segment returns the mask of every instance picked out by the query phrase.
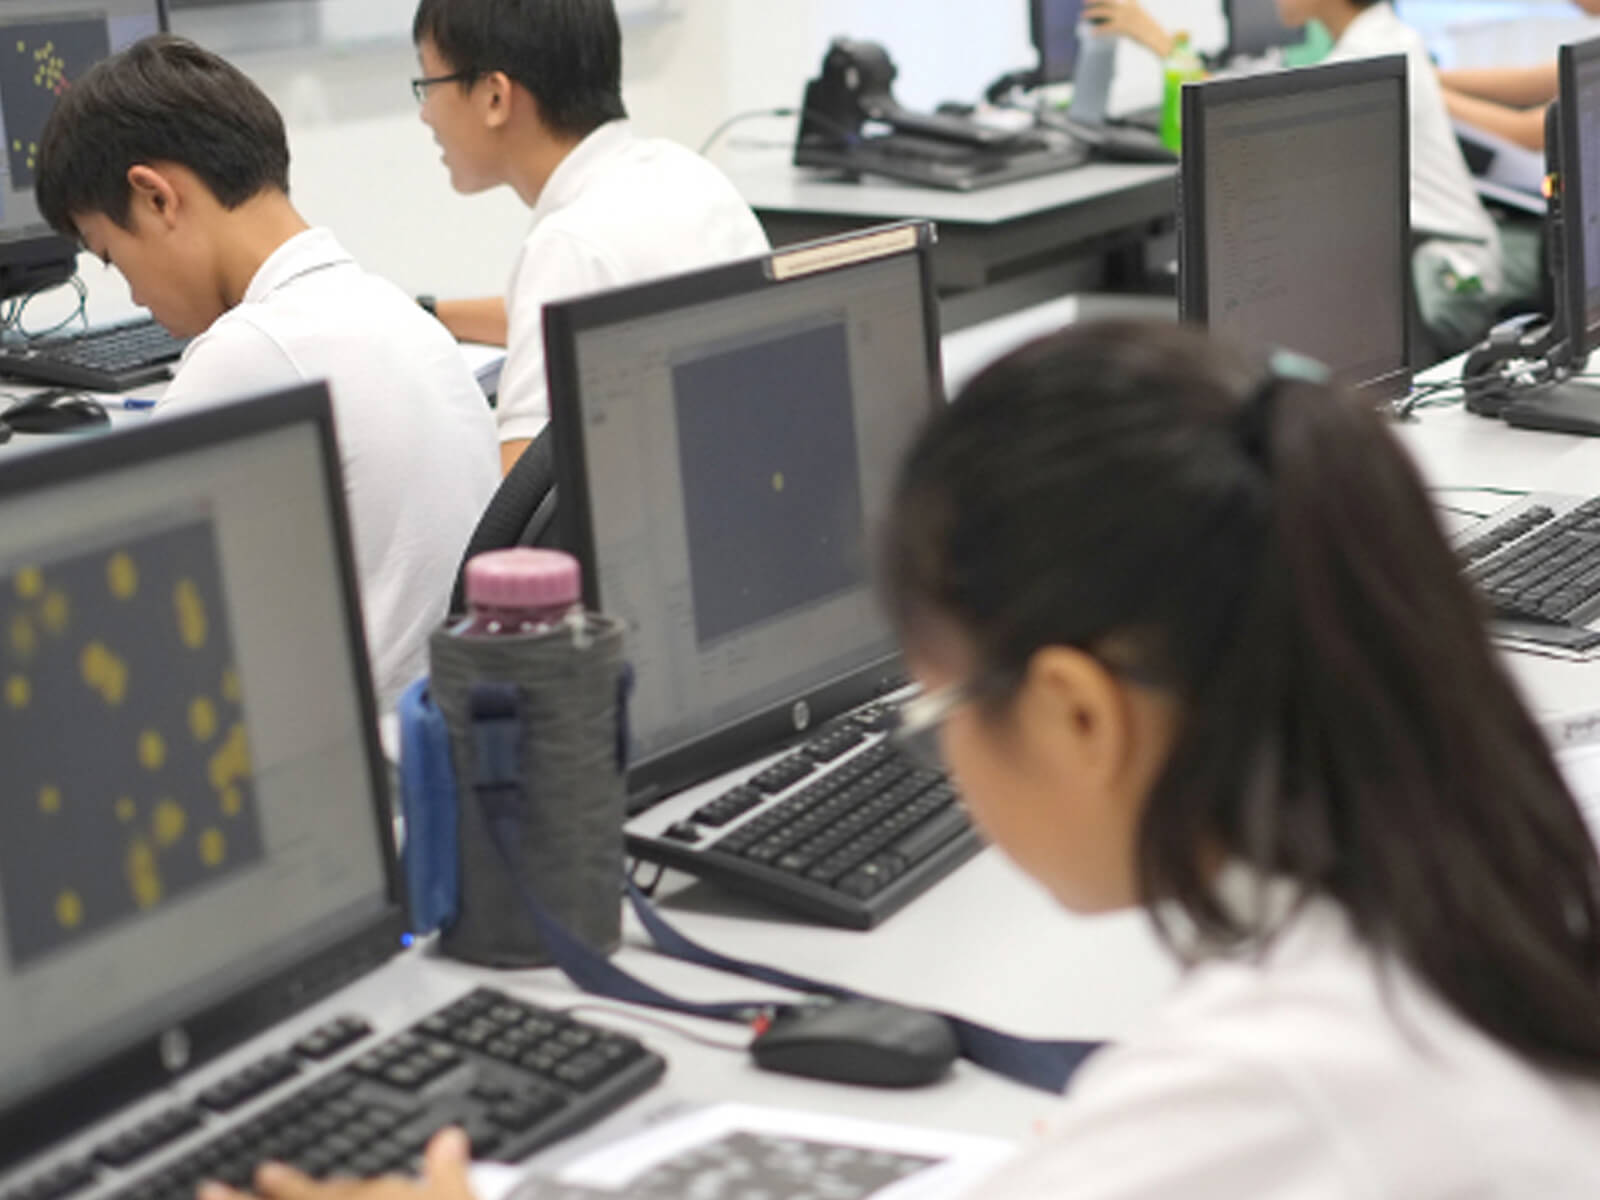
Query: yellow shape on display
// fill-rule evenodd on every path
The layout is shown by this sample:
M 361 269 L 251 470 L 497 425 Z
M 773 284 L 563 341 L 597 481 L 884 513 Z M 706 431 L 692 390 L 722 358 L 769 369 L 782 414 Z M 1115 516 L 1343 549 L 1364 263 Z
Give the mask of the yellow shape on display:
M 147 841 L 141 838 L 136 840 L 130 845 L 125 865 L 127 879 L 135 902 L 142 910 L 154 907 L 163 898 L 164 888 L 155 853 Z
M 223 672 L 221 688 L 224 698 L 234 704 L 240 703 L 242 698 L 242 691 L 238 674 L 235 668 L 229 667 Z
M 47 785 L 40 789 L 38 801 L 41 812 L 48 815 L 59 813 L 62 803 L 62 795 L 60 789 L 53 785 Z
M 200 857 L 206 867 L 216 868 L 222 865 L 226 856 L 226 839 L 220 830 L 212 828 L 202 833 L 199 842 Z
M 115 806 L 115 812 L 119 821 L 125 824 L 132 822 L 137 815 L 137 807 L 131 797 L 124 796 L 117 800 Z
M 70 618 L 70 604 L 65 593 L 56 588 L 45 596 L 41 609 L 41 620 L 46 630 L 52 634 L 59 635 L 65 632 Z
M 230 818 L 239 816 L 243 808 L 243 798 L 242 793 L 238 787 L 231 785 L 223 789 L 220 802 L 223 813 Z
M 21 675 L 12 675 L 7 680 L 5 689 L 6 701 L 13 710 L 20 710 L 27 707 L 31 700 L 31 685 L 28 679 Z
M 146 730 L 140 734 L 137 749 L 139 762 L 148 770 L 154 771 L 160 769 L 166 761 L 166 748 L 164 740 L 158 731 Z
M 73 929 L 82 923 L 84 912 L 83 902 L 77 893 L 71 890 L 65 890 L 58 895 L 55 907 L 56 917 L 62 928 Z
M 175 586 L 174 597 L 180 635 L 185 646 L 192 650 L 202 649 L 206 643 L 208 632 L 207 613 L 199 590 L 192 580 L 184 579 Z
M 213 755 L 208 766 L 208 778 L 213 790 L 222 793 L 231 785 L 249 778 L 251 769 L 248 742 L 243 725 L 235 722 L 224 742 Z
M 160 801 L 156 807 L 153 820 L 153 832 L 157 846 L 163 849 L 170 848 L 182 838 L 187 826 L 187 818 L 184 809 L 175 801 L 169 797 Z
M 31 657 L 37 647 L 38 635 L 31 620 L 24 614 L 19 613 L 12 618 L 9 634 L 10 645 L 17 656 L 24 658 Z
M 190 729 L 195 740 L 202 743 L 210 741 L 217 733 L 218 719 L 215 707 L 209 699 L 203 696 L 191 701 L 188 714 Z
M 125 662 L 98 640 L 86 645 L 80 654 L 80 670 L 86 685 L 101 696 L 109 705 L 120 705 L 127 695 L 128 670 Z
M 785 478 L 782 472 L 776 472 L 773 477 L 773 490 L 780 493 L 785 489 Z
M 131 556 L 124 552 L 119 552 L 111 557 L 107 565 L 107 575 L 108 587 L 115 598 L 122 600 L 130 600 L 136 595 L 139 581 L 137 568 Z
M 36 566 L 21 569 L 17 574 L 15 580 L 15 586 L 18 596 L 24 599 L 30 599 L 37 598 L 43 592 L 43 580 L 42 573 Z

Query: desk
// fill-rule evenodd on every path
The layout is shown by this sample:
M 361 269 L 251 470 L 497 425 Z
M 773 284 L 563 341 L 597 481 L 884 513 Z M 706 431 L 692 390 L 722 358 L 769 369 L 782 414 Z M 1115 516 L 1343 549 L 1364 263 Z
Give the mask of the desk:
M 874 223 L 923 217 L 938 222 L 939 243 L 934 256 L 936 283 L 946 302 L 946 329 L 956 329 L 989 316 L 1071 290 L 1137 286 L 1142 277 L 1144 241 L 1171 227 L 1176 206 L 1175 166 L 1093 163 L 1063 172 L 968 193 L 940 191 L 868 177 L 855 184 L 793 167 L 786 159 L 763 157 L 760 161 L 728 162 L 727 173 L 760 219 L 774 245 L 832 235 Z M 996 289 L 999 284 L 1044 274 L 1032 292 L 1019 288 L 992 297 L 988 305 L 969 295 L 952 305 L 947 297 Z M 1108 258 L 1107 273 L 1097 272 L 1090 261 L 1095 258 Z M 1063 271 L 1074 263 L 1081 267 L 1075 275 Z

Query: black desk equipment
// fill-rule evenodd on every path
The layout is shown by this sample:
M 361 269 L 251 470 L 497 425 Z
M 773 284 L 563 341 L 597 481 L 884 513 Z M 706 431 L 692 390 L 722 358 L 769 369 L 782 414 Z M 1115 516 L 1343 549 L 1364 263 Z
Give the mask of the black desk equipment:
M 39 383 L 61 385 L 101 392 L 118 392 L 171 377 L 171 366 L 181 357 L 189 340 L 175 337 L 152 318 L 144 317 L 79 331 L 0 344 L 0 374 Z
M 874 925 L 975 854 L 980 844 L 943 777 L 914 767 L 885 740 L 904 672 L 870 582 L 871 539 L 902 453 L 921 424 L 943 402 L 935 301 L 929 264 L 933 227 L 910 222 L 790 248 L 759 259 L 546 306 L 545 319 L 563 543 L 584 563 L 586 603 L 625 620 L 637 679 L 631 710 L 633 762 L 627 848 L 640 859 L 670 864 L 823 921 L 858 927 Z M 683 791 L 716 776 L 722 786 Z
M 1017 131 L 994 129 L 964 118 L 913 112 L 901 106 L 890 91 L 897 70 L 882 46 L 872 42 L 837 39 L 828 48 L 819 77 L 807 83 L 793 160 L 797 166 L 834 169 L 852 177 L 875 174 L 939 189 L 967 191 L 1052 173 L 1082 164 L 1090 157 L 1087 145 L 1059 130 L 1035 128 Z

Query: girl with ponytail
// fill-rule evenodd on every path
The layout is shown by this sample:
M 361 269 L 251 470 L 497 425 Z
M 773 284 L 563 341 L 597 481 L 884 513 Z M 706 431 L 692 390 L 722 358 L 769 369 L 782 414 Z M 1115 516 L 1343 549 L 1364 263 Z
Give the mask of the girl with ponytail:
M 1150 1030 L 1096 1056 L 1076 1079 L 1060 1133 L 983 1191 L 994 1198 L 1265 1200 L 1600 1197 L 1600 864 L 1578 809 L 1485 639 L 1483 620 L 1409 462 L 1377 418 L 1291 362 L 1266 363 L 1178 326 L 1082 325 L 1025 347 L 987 370 L 921 435 L 899 478 L 884 541 L 885 595 L 924 694 L 907 709 L 906 740 L 938 747 L 981 828 L 1068 907 L 1084 912 L 1143 906 L 1187 970 Z

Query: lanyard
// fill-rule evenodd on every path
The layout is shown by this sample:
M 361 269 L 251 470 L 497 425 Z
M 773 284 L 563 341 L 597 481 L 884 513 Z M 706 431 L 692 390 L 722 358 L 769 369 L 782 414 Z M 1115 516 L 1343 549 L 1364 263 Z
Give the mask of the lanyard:
M 469 702 L 476 750 L 477 775 L 472 787 L 495 849 L 505 866 L 525 910 L 556 966 L 578 987 L 597 996 L 692 1015 L 749 1024 L 775 1007 L 768 1001 L 702 1003 L 678 998 L 630 974 L 578 938 L 542 904 L 517 867 L 511 848 L 528 809 L 525 793 L 530 774 L 521 767 L 521 721 L 516 687 L 502 684 L 475 684 Z M 1075 1070 L 1100 1046 L 1100 1042 L 1035 1040 L 1019 1037 L 952 1014 L 937 1013 L 951 1025 L 963 1057 L 1002 1076 L 1045 1091 L 1061 1093 Z M 812 995 L 839 998 L 870 998 L 847 987 L 722 954 L 696 942 L 671 925 L 630 880 L 626 895 L 652 943 L 663 954 L 698 965 Z

